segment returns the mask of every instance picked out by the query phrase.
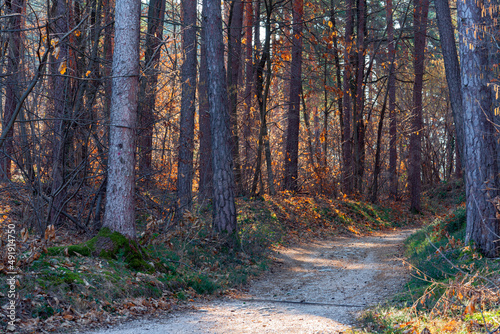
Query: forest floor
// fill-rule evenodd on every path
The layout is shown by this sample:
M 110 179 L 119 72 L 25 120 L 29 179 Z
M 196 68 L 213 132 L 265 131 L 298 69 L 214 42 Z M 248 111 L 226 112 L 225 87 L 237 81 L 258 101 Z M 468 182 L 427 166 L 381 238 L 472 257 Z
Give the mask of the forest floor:
M 17 293 L 15 326 L 8 324 L 9 283 L 5 265 L 0 270 L 0 329 L 12 333 L 134 333 L 378 333 L 384 334 L 433 333 L 500 333 L 500 259 L 484 259 L 471 245 L 465 244 L 465 216 L 463 185 L 459 181 L 440 184 L 426 193 L 423 214 L 411 214 L 403 201 L 372 204 L 354 199 L 284 194 L 254 198 L 238 198 L 239 245 L 236 249 L 228 248 L 212 231 L 209 207 L 199 207 L 174 226 L 162 209 L 171 201 L 161 191 L 140 193 L 144 197 L 137 209 L 138 240 L 149 261 L 141 268 L 133 267 L 122 251 L 110 258 L 84 255 L 92 234 L 81 234 L 70 228 L 47 229 L 41 237 L 30 222 L 35 213 L 29 209 L 29 201 L 22 197 L 4 197 L 0 202 L 0 241 L 6 240 L 9 224 L 26 227 L 19 231 L 17 247 L 19 272 L 14 289 Z M 0 263 L 8 263 L 4 251 L 0 256 Z
M 384 302 L 404 287 L 407 272 L 400 259 L 402 252 L 402 242 L 415 230 L 396 230 L 375 233 L 369 236 L 359 237 L 336 237 L 329 240 L 317 240 L 286 247 L 279 247 L 273 252 L 274 264 L 268 272 L 241 291 L 235 291 L 224 298 L 194 303 L 191 309 L 172 313 L 165 317 L 154 320 L 129 322 L 110 329 L 92 332 L 96 334 L 127 333 L 135 334 L 174 333 L 336 333 L 349 332 L 358 313 L 369 306 Z

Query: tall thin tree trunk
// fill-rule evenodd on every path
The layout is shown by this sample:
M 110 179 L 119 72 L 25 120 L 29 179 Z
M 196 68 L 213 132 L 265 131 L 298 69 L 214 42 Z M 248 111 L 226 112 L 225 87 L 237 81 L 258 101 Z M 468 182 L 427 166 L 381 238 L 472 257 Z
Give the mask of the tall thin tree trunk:
M 289 105 L 285 157 L 285 168 L 284 183 L 285 189 L 293 191 L 298 191 L 298 154 L 300 115 L 300 99 L 302 72 L 302 41 L 303 19 L 303 0 L 293 0 L 293 33 L 290 87 Z
M 231 125 L 232 137 L 231 146 L 234 165 L 235 182 L 237 193 L 242 193 L 241 174 L 241 166 L 239 152 L 238 117 L 237 113 L 238 99 L 238 84 L 240 72 L 240 66 L 242 54 L 241 50 L 243 46 L 241 42 L 243 25 L 243 4 L 241 0 L 232 0 L 229 19 L 228 46 L 228 65 L 227 76 L 229 99 L 229 110 L 231 118 Z
M 425 43 L 426 37 L 427 20 L 429 4 L 429 0 L 414 0 L 415 9 L 414 14 L 414 69 L 415 75 L 413 91 L 412 131 L 410 137 L 408 172 L 408 182 L 410 194 L 410 210 L 418 212 L 421 210 L 421 163 L 422 159 L 421 154 L 422 128 L 422 96 L 424 69 Z
M 144 70 L 144 75 L 141 79 L 140 86 L 138 115 L 140 127 L 138 133 L 139 163 L 139 178 L 147 183 L 151 180 L 152 166 L 153 138 L 153 132 L 155 121 L 156 87 L 157 86 L 159 71 L 159 65 L 163 35 L 163 25 L 165 10 L 165 0 L 152 0 L 149 2 L 148 19 L 148 25 L 145 43 Z
M 181 71 L 182 89 L 180 123 L 179 146 L 178 164 L 177 193 L 179 202 L 178 212 L 180 216 L 186 210 L 190 210 L 192 205 L 193 156 L 194 146 L 194 129 L 195 107 L 196 79 L 197 56 L 196 33 L 196 19 L 197 15 L 196 6 L 196 0 L 185 0 L 182 2 L 183 12 L 183 22 L 184 26 L 183 35 L 184 60 Z
M 209 112 L 211 116 L 212 150 L 214 199 L 213 214 L 213 224 L 216 232 L 234 236 L 237 230 L 236 217 L 234 176 L 230 142 L 231 134 L 227 96 L 226 73 L 224 66 L 224 49 L 222 28 L 221 7 L 221 0 L 204 0 L 205 11 L 202 22 L 205 26 L 205 35 L 207 54 Z
M 346 21 L 344 49 L 343 104 L 343 113 L 342 117 L 343 125 L 342 129 L 343 133 L 342 153 L 343 157 L 343 167 L 342 176 L 343 192 L 348 195 L 352 193 L 353 189 L 352 147 L 351 129 L 352 117 L 352 104 L 351 89 L 350 89 L 352 77 L 352 57 L 353 19 L 353 0 L 347 0 Z
M 52 163 L 52 174 L 51 199 L 47 220 L 47 224 L 58 224 L 60 212 L 64 209 L 63 205 L 66 194 L 65 182 L 66 180 L 66 165 L 68 160 L 66 148 L 67 148 L 69 125 L 71 117 L 69 114 L 69 100 L 71 96 L 71 85 L 70 80 L 67 74 L 70 63 L 69 38 L 61 39 L 69 30 L 69 9 L 65 0 L 57 0 L 53 10 L 54 20 L 52 28 L 54 32 L 53 38 L 57 44 L 59 51 L 58 57 L 52 56 L 51 63 L 52 85 L 51 90 L 52 114 L 55 120 L 53 124 Z
M 464 154 L 464 127 L 461 80 L 460 67 L 457 51 L 455 37 L 448 0 L 434 0 L 435 6 L 441 45 L 444 61 L 446 77 L 448 86 L 451 105 L 455 126 L 455 135 L 457 147 L 457 154 L 462 161 Z M 461 166 L 462 164 L 457 165 L 457 167 Z
M 256 69 L 256 80 L 255 84 L 260 114 L 260 127 L 258 141 L 257 158 L 251 192 L 254 195 L 256 195 L 257 184 L 259 177 L 262 185 L 262 152 L 265 151 L 268 176 L 269 191 L 273 196 L 275 192 L 274 183 L 274 176 L 272 168 L 270 147 L 269 142 L 267 123 L 267 103 L 271 79 L 271 58 L 270 54 L 271 28 L 271 18 L 272 10 L 266 1 L 266 36 L 261 56 Z M 266 76 L 264 84 L 264 72 Z M 263 70 L 266 65 L 266 71 Z
M 353 170 L 354 176 L 354 186 L 357 192 L 361 194 L 363 190 L 364 160 L 365 152 L 365 142 L 364 144 L 365 134 L 364 107 L 364 94 L 365 62 L 365 41 L 366 17 L 365 0 L 357 0 L 358 4 L 357 9 L 357 15 L 358 19 L 357 26 L 357 46 L 356 50 L 357 54 L 356 65 L 357 65 L 356 82 L 356 99 L 354 107 L 353 120 L 353 124 L 354 128 L 353 133 L 354 166 Z
M 22 28 L 23 24 L 23 16 L 25 5 L 24 0 L 11 0 L 5 2 L 7 15 L 9 15 L 7 29 L 11 31 L 9 35 L 8 46 L 8 58 L 7 71 L 8 75 L 5 84 L 5 103 L 2 128 L 5 129 L 13 116 L 18 102 L 21 77 L 20 73 Z M 7 132 L 0 155 L 0 179 L 5 181 L 11 178 L 11 157 L 14 153 L 13 137 L 14 131 L 13 127 Z
M 337 35 L 336 20 L 334 2 L 333 0 L 330 0 L 330 20 L 332 23 L 332 31 L 335 32 L 332 37 L 333 45 L 333 51 L 335 65 L 336 75 L 336 83 L 338 91 L 342 91 L 343 87 L 342 84 L 342 80 L 339 50 Z M 345 140 L 344 135 L 343 105 L 343 98 L 341 93 L 337 98 L 337 105 L 339 117 L 340 135 L 340 142 L 342 146 Z
M 134 201 L 135 179 L 135 137 L 138 101 L 139 80 L 139 43 L 140 21 L 140 2 L 133 0 L 117 0 L 115 10 L 115 44 L 113 58 L 113 81 L 110 121 L 110 142 L 108 164 L 108 183 L 106 189 L 106 203 L 103 227 L 120 233 L 130 239 L 136 239 Z
M 253 101 L 252 94 L 253 96 L 252 89 L 254 81 L 253 58 L 253 33 L 252 28 L 254 23 L 253 10 L 253 4 L 251 1 L 245 2 L 245 8 L 244 12 L 245 16 L 244 24 L 245 30 L 245 105 L 245 113 L 243 125 L 244 155 L 244 160 L 242 164 L 242 184 L 244 189 L 248 187 L 249 180 L 250 178 L 252 153 L 251 140 L 255 118 L 252 106 Z
M 207 80 L 207 57 L 205 35 L 205 26 L 202 24 L 200 37 L 201 41 L 200 54 L 200 69 L 198 86 L 199 106 L 199 137 L 200 145 L 199 149 L 200 153 L 199 174 L 199 202 L 203 203 L 213 198 L 213 182 L 212 159 L 212 150 L 209 107 L 208 101 Z M 203 6 L 203 11 L 206 11 L 206 6 Z M 201 16 L 205 16 L 204 12 Z
M 390 118 L 389 133 L 390 138 L 389 141 L 389 190 L 390 197 L 394 200 L 398 199 L 398 187 L 397 164 L 397 124 L 396 101 L 396 82 L 394 73 L 390 71 L 388 80 L 389 108 L 389 120 Z M 394 35 L 393 12 L 393 7 L 392 0 L 387 0 L 386 12 L 388 47 L 388 56 L 393 58 L 391 65 L 392 68 L 394 65 L 396 50 Z

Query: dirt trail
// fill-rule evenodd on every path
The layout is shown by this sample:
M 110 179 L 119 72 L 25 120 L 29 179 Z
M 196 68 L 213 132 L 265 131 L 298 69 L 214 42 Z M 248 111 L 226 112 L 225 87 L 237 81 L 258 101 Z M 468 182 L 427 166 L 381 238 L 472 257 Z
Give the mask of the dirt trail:
M 225 299 L 196 304 L 194 310 L 169 315 L 165 318 L 154 321 L 137 321 L 124 324 L 112 329 L 97 331 L 92 334 L 221 333 L 339 333 L 348 331 L 355 318 L 355 314 L 364 308 L 384 301 L 403 287 L 405 274 L 402 264 L 395 258 L 401 255 L 401 244 L 413 231 L 407 230 L 381 233 L 365 237 L 355 238 L 339 237 L 332 240 L 311 242 L 306 244 L 282 249 L 276 255 L 278 264 L 261 279 L 253 282 L 246 293 L 238 299 Z

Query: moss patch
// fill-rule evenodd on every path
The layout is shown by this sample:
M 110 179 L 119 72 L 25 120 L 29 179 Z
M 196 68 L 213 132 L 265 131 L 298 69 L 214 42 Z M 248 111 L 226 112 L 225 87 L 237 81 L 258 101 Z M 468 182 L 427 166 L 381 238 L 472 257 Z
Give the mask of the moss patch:
M 136 241 L 128 239 L 118 232 L 112 232 L 107 228 L 102 228 L 96 236 L 86 242 L 76 245 L 57 247 L 52 247 L 48 249 L 48 255 L 53 256 L 63 255 L 72 256 L 79 255 L 100 257 L 105 259 L 122 260 L 127 263 L 129 267 L 135 270 L 154 271 L 154 265 L 148 262 L 149 258 Z

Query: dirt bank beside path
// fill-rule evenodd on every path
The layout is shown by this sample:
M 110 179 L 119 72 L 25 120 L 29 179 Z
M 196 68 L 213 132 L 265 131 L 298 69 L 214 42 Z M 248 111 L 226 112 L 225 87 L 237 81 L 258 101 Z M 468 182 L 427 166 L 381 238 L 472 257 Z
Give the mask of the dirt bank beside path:
M 245 293 L 237 298 L 230 298 L 195 304 L 194 310 L 171 314 L 162 319 L 130 322 L 111 329 L 96 331 L 92 334 L 119 334 L 212 333 L 346 333 L 354 321 L 357 312 L 369 306 L 385 301 L 402 288 L 406 274 L 401 262 L 395 258 L 401 256 L 401 247 L 403 240 L 411 234 L 413 230 L 383 232 L 365 237 L 339 237 L 332 240 L 319 240 L 296 246 L 281 249 L 275 255 L 277 264 L 261 279 L 253 282 Z

